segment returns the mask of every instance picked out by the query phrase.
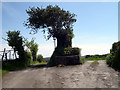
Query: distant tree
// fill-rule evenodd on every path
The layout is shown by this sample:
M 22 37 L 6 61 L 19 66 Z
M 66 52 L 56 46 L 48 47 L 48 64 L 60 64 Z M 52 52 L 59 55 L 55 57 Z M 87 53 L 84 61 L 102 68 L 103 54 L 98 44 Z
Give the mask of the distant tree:
M 43 57 L 40 53 L 37 57 L 37 61 L 42 62 L 44 61 Z
M 29 42 L 30 41 L 26 41 L 25 45 L 29 48 L 32 54 L 33 61 L 36 61 L 37 57 L 38 48 L 38 44 L 34 42 L 34 39 L 33 39 Z
M 24 44 L 23 38 L 24 37 L 20 36 L 20 31 L 10 31 L 6 32 L 7 34 L 7 39 L 6 40 L 8 41 L 8 45 L 12 47 L 14 50 L 14 52 L 18 51 L 19 58 L 22 59 L 23 59 L 24 55 L 24 49 L 23 42 Z
M 90 56 L 91 55 L 86 55 L 85 58 L 89 58 Z
M 33 7 L 27 10 L 26 11 L 29 16 L 29 18 L 28 18 L 26 23 L 25 24 L 28 28 L 32 28 L 32 31 L 35 33 L 37 33 L 38 29 L 41 29 L 45 35 L 46 30 L 48 33 L 47 38 L 48 40 L 51 36 L 52 37 L 57 39 L 57 47 L 68 47 L 70 46 L 71 48 L 72 43 L 72 39 L 74 35 L 73 34 L 73 23 L 76 22 L 75 15 L 76 14 L 72 14 L 68 11 L 66 11 L 62 9 L 58 6 L 57 5 L 53 7 L 53 6 L 50 5 L 45 8 L 45 9 L 37 7 L 38 8 Z

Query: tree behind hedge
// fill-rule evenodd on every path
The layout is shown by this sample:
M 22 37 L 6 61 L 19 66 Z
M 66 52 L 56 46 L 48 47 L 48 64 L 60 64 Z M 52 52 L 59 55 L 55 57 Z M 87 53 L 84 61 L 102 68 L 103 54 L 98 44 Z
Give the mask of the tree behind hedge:
M 38 56 L 37 54 L 37 61 L 42 62 L 44 61 L 43 57 L 40 53 Z
M 33 61 L 36 61 L 37 57 L 38 48 L 38 44 L 34 42 L 34 39 L 33 39 L 29 42 L 30 41 L 26 41 L 25 45 L 29 48 L 32 54 Z

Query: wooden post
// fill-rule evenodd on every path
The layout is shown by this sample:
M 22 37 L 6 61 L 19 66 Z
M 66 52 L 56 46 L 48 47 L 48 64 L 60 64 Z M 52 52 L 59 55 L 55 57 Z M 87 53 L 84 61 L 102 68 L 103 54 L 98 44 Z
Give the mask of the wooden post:
M 4 56 L 6 48 L 5 47 L 3 53 L 2 58 L 2 62 L 4 57 Z
M 7 53 L 5 53 L 5 58 L 7 62 Z
M 9 55 L 9 59 L 11 59 L 11 51 L 10 49 Z
M 15 59 L 17 58 L 15 49 L 14 51 Z

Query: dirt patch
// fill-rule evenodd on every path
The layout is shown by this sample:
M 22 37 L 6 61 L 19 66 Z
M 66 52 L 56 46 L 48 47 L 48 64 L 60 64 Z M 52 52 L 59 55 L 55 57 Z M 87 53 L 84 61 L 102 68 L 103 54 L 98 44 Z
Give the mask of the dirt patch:
M 116 88 L 120 87 L 120 73 L 107 66 L 105 61 L 97 61 L 100 63 L 96 65 L 93 64 L 92 66 L 92 61 L 87 61 L 85 64 L 81 65 L 70 66 L 58 67 L 54 67 L 46 68 L 48 67 L 36 68 L 28 68 L 24 70 L 18 71 L 12 71 L 7 74 L 3 77 L 3 88 Z

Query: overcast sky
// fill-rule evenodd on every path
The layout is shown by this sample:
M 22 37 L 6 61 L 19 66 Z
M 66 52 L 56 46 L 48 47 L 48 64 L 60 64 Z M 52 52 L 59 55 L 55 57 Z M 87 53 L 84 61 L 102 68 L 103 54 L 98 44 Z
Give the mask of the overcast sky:
M 38 54 L 42 54 L 45 57 L 50 57 L 52 54 L 54 49 L 54 45 L 52 37 L 48 42 L 43 36 L 43 34 L 40 29 L 39 32 L 37 34 L 33 35 L 29 35 L 30 29 L 26 29 L 26 27 L 24 27 L 23 22 L 27 20 L 28 16 L 25 10 L 29 9 L 29 7 L 33 7 L 33 6 L 37 7 L 41 7 L 41 5 L 44 9 L 47 5 L 57 5 L 65 10 L 69 10 L 72 13 L 76 14 L 77 16 L 76 15 L 77 22 L 74 23 L 74 33 L 75 37 L 73 39 L 73 44 L 72 42 L 73 47 L 78 47 L 82 49 L 81 53 L 82 55 L 95 54 L 104 54 L 109 53 L 113 43 L 117 41 L 118 41 L 118 3 L 116 2 L 55 2 L 48 3 L 36 2 L 37 3 L 30 2 L 24 3 L 26 2 L 3 2 L 2 5 L 2 37 L 7 38 L 6 36 L 6 32 L 9 30 L 13 31 L 14 30 L 19 30 L 21 31 L 21 35 L 30 40 L 33 38 L 37 38 L 35 40 L 35 42 L 39 44 L 39 49 Z M 2 49 L 5 48 L 11 49 L 8 47 L 7 42 L 3 41 L 2 42 Z

